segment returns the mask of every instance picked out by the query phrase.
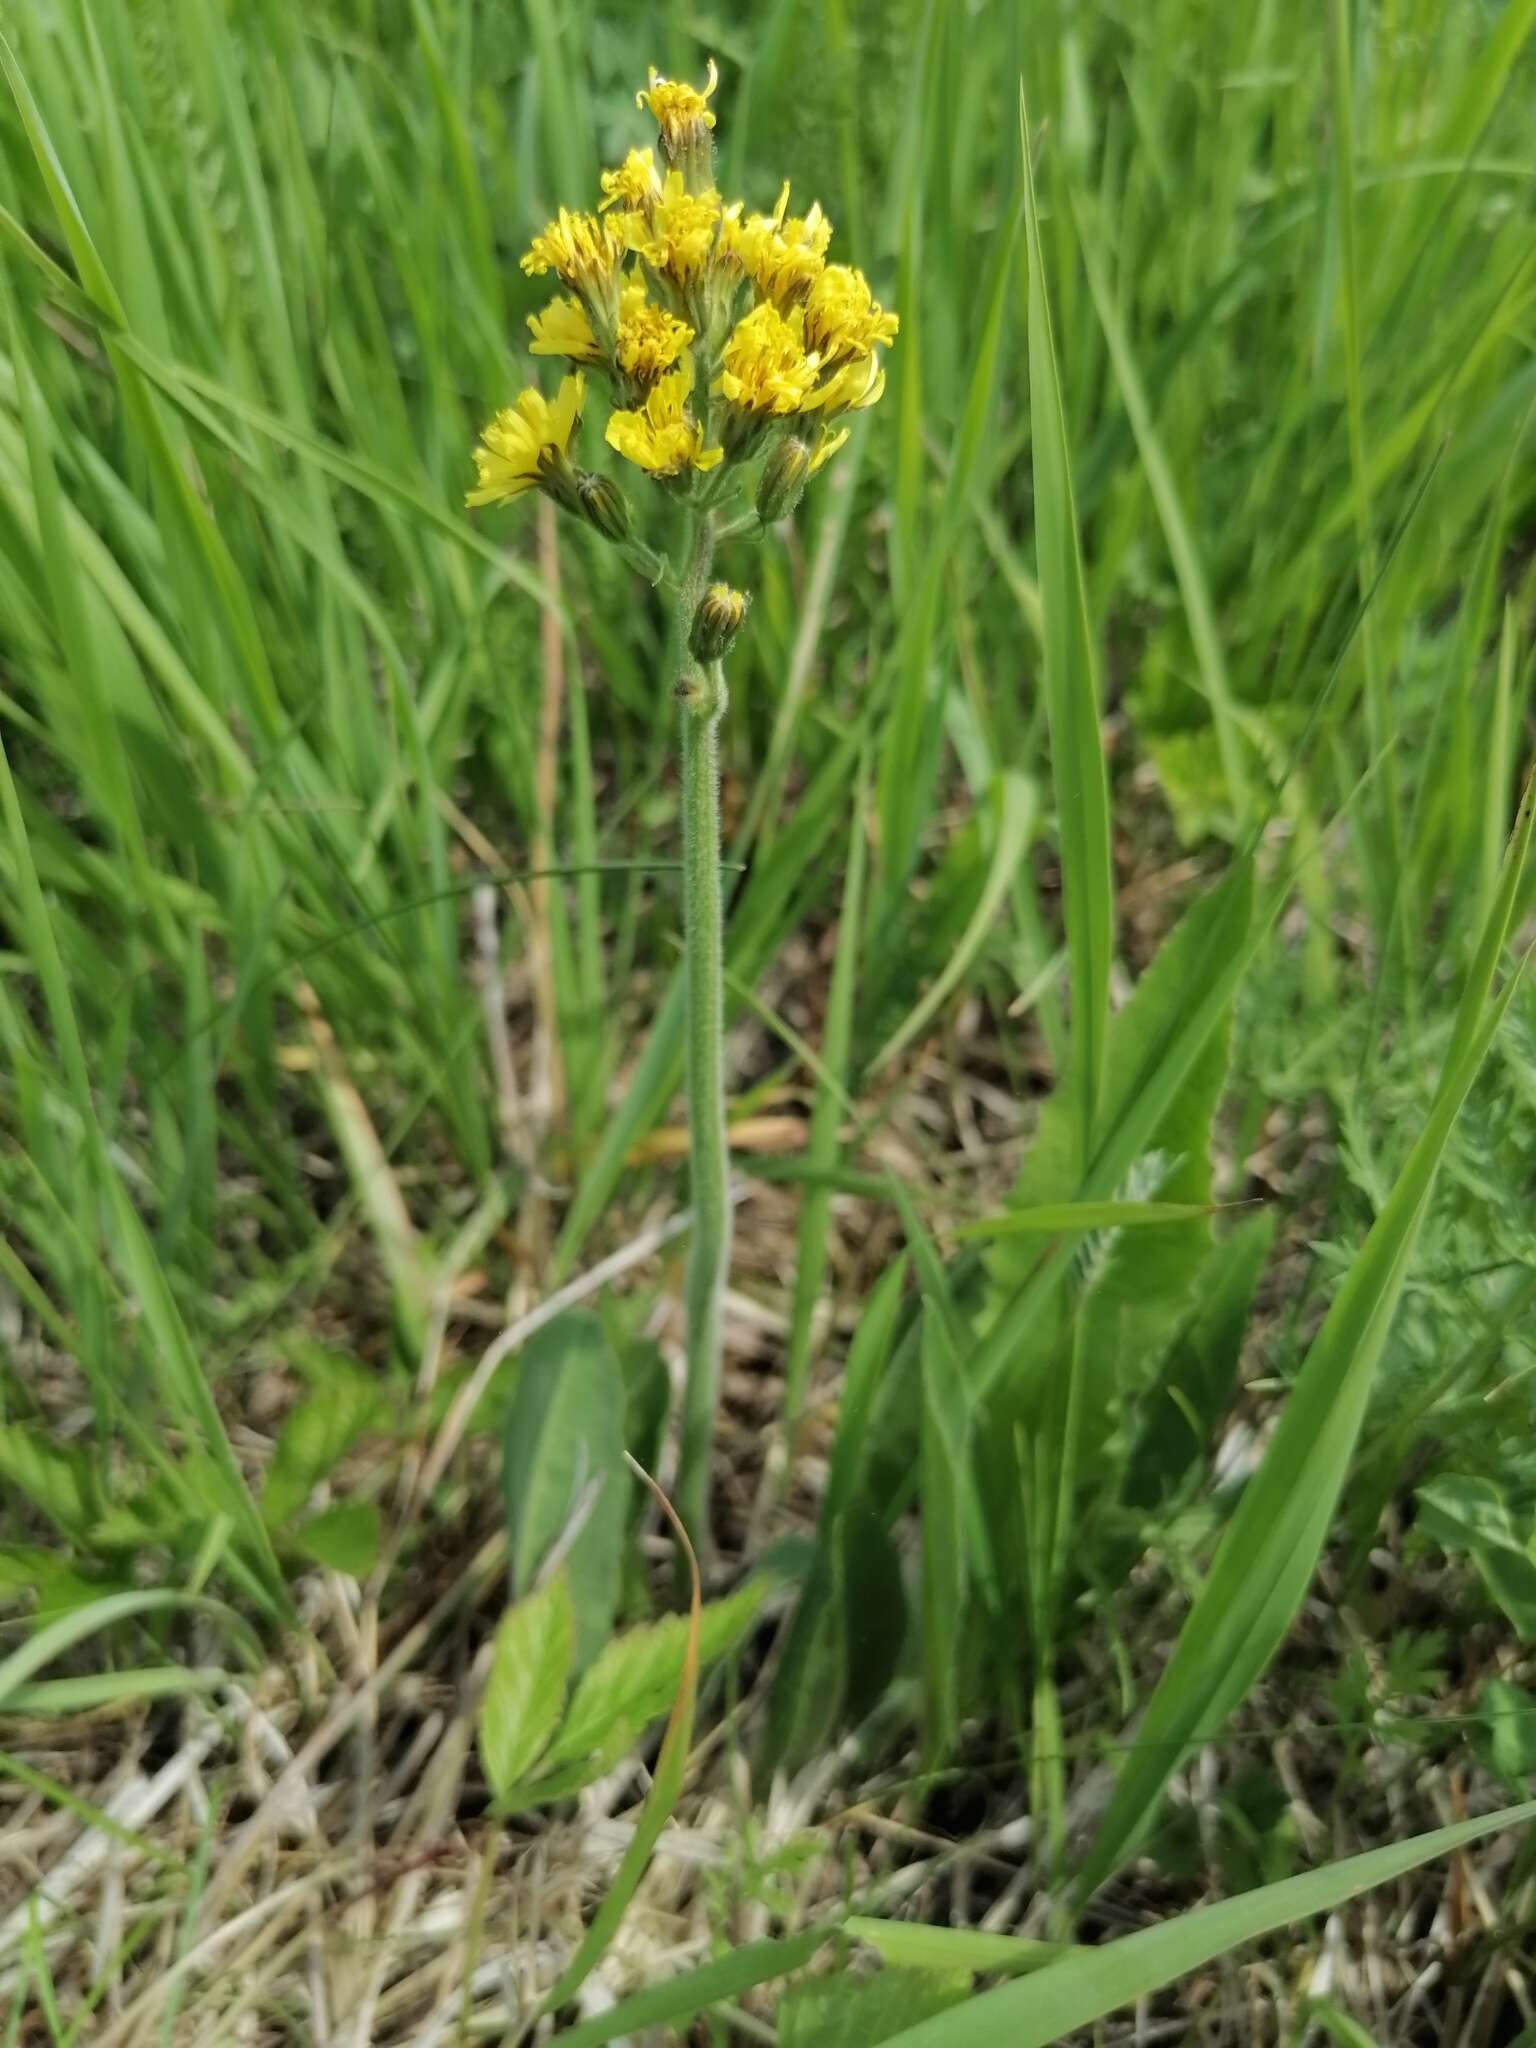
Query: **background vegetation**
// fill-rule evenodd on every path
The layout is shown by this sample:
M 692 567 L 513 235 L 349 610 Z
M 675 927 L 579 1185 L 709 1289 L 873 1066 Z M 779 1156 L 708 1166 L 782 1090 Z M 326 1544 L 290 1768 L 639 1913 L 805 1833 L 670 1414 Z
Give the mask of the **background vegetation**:
M 1536 2041 L 1520 1950 L 1536 1907 L 1529 1845 L 1505 1829 L 1415 1879 L 1415 1833 L 1489 1814 L 1536 1770 L 1536 1465 L 1530 1456 L 1536 1013 L 1513 968 L 1532 897 L 1517 799 L 1531 742 L 1534 4 L 1027 6 L 844 0 L 606 9 L 581 0 L 27 0 L 9 18 L 0 164 L 0 1572 L 0 2041 L 429 2042 L 508 2037 L 550 1996 L 574 2042 L 635 2033 L 777 2039 Z M 738 1234 L 709 1584 L 697 1636 L 671 1605 L 673 1543 L 622 1452 L 665 1477 L 685 1193 L 677 1117 L 677 806 L 660 612 L 603 543 L 528 512 L 463 516 L 472 432 L 525 379 L 526 237 L 646 132 L 632 95 L 648 64 L 695 76 L 719 59 L 721 182 L 766 206 L 788 173 L 903 319 L 887 398 L 811 493 L 793 536 L 731 559 L 753 596 L 725 736 Z M 1292 1879 L 1307 1887 L 1213 1923 L 1185 1909 Z M 852 2015 L 819 1964 L 885 1958 Z M 1376 1905 L 1312 1921 L 1379 1877 Z

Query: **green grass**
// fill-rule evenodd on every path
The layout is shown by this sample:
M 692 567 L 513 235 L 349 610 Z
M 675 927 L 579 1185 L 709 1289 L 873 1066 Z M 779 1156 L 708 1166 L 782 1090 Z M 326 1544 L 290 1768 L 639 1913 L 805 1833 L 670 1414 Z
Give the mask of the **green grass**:
M 494 1332 L 566 1285 L 601 1318 L 602 1470 L 667 1462 L 677 1272 L 666 1249 L 586 1295 L 583 1277 L 682 1205 L 679 819 L 663 609 L 597 536 L 529 511 L 463 515 L 473 432 L 529 375 L 523 320 L 546 296 L 516 265 L 528 236 L 645 132 L 632 97 L 650 62 L 688 75 L 719 59 L 721 183 L 765 206 L 788 174 L 902 318 L 886 398 L 808 495 L 788 545 L 728 543 L 724 568 L 754 595 L 722 735 L 734 1113 L 800 1117 L 796 1157 L 738 1149 L 737 1286 L 764 1308 L 767 1420 L 742 1471 L 723 1433 L 718 1500 L 757 1502 L 727 1548 L 747 1603 L 704 1606 L 706 1675 L 751 1625 L 774 1657 L 706 1680 L 699 1711 L 766 1784 L 849 1741 L 864 1773 L 954 1770 L 1031 1814 L 1031 1929 L 1067 1940 L 1154 1869 L 1182 1900 L 1294 1878 L 1275 1827 L 1221 1866 L 1206 1832 L 1189 1876 L 1170 1779 L 1326 1693 L 1363 1818 L 1351 1845 L 1391 1856 L 1366 1757 L 1401 1691 L 1413 1755 L 1518 1789 L 1536 1612 L 1529 1336 L 1536 1015 L 1517 963 L 1528 940 L 1536 362 L 1536 0 L 1410 0 L 967 9 L 926 0 L 758 0 L 743 9 L 601 9 L 587 0 L 229 0 L 59 1 L 12 11 L 0 132 L 0 1677 L 30 1715 L 132 1709 L 287 1655 L 327 1570 L 362 1587 L 358 1643 L 415 1626 L 414 1573 L 479 1545 L 498 1514 L 497 1433 L 517 1409 L 519 1344 L 478 1401 L 454 1407 Z M 556 1792 L 633 1750 L 687 1664 L 645 1544 L 662 1524 L 626 1490 L 602 1598 L 616 1684 Z M 761 1975 L 702 1964 L 711 1999 L 751 1999 L 820 1950 L 768 1879 Z M 192 1957 L 221 1898 L 219 1833 L 159 1899 Z M 75 1991 L 32 1937 L 2 1954 L 61 2040 Z M 569 1392 L 540 1418 L 587 1474 L 599 1433 Z M 1236 1416 L 1264 1440 L 1236 1497 L 1212 1461 Z M 1169 1956 L 1129 1997 L 1209 1954 L 1162 1894 Z M 504 967 L 510 1076 L 486 1020 L 487 944 Z M 1447 1675 L 1434 1639 L 1464 1608 L 1479 1645 Z M 1306 1603 L 1322 1569 L 1335 1611 L 1317 1647 Z M 1323 2025 L 1383 2030 L 1335 1989 Z M 1255 1836 L 1234 1768 L 1222 1828 Z M 1066 1958 L 1060 2027 L 1090 2024 Z M 916 2038 L 992 2039 L 940 2014 Z M 68 1786 L 44 1797 L 84 1822 L 97 1802 Z M 514 1584 L 533 1599 L 552 1519 Z M 858 1911 L 900 1910 L 864 1870 Z M 1380 1593 L 1380 1557 L 1425 1597 Z M 327 1685 L 358 1644 L 326 1637 Z

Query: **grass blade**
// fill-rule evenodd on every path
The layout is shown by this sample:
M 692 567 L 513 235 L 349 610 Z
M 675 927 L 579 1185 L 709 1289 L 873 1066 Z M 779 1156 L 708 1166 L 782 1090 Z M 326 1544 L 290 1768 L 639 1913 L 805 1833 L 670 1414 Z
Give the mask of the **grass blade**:
M 1486 1837 L 1536 1820 L 1536 1799 L 1351 1858 L 1185 1914 L 1106 1945 L 1082 1949 L 1015 1984 L 1000 1987 L 891 2038 L 890 2048 L 1047 2048 L 1062 2037 L 1174 1981 L 1240 1945 L 1306 1917 L 1330 1911 L 1363 1892 Z
M 1113 934 L 1113 888 L 1106 776 L 1101 738 L 1095 664 L 1077 526 L 1065 414 L 1052 329 L 1026 111 L 1021 84 L 1020 117 L 1029 276 L 1028 301 L 1030 399 L 1036 538 L 1044 629 L 1044 671 L 1060 847 L 1072 1003 L 1070 1081 L 1076 1099 L 1080 1160 L 1087 1165 L 1095 1133 L 1108 1030 L 1108 983 Z

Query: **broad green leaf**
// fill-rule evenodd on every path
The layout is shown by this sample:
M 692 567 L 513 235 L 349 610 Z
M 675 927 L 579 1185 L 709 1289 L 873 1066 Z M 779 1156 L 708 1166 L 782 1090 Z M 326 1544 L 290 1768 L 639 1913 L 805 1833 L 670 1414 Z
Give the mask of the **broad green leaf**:
M 697 1561 L 680 1518 L 653 1481 L 646 1482 L 670 1523 L 686 1561 L 689 1585 L 687 1626 L 677 1690 L 654 1767 L 650 1788 L 628 1845 L 583 1938 L 541 2007 L 541 2018 L 565 2006 L 603 1957 L 647 1870 L 657 1842 L 682 1792 L 696 1712 L 701 1640 L 701 1592 Z
M 569 1311 L 533 1336 L 520 1358 L 504 1434 L 504 1482 L 514 1593 L 528 1589 L 547 1556 L 558 1547 L 576 1618 L 577 1666 L 587 1663 L 607 1640 L 619 1595 L 630 1482 L 624 1456 L 626 1397 L 622 1370 L 599 1319 L 587 1313 Z
M 605 1749 L 618 1734 L 625 1748 L 673 1703 L 681 1682 L 690 1634 L 689 1618 L 670 1614 L 612 1638 L 579 1678 L 558 1732 L 541 1761 L 545 1773 L 580 1761 Z M 770 1587 L 762 1577 L 752 1579 L 728 1597 L 702 1608 L 698 1633 L 699 1664 L 710 1664 L 739 1644 L 755 1618 Z
M 392 1419 L 388 1397 L 376 1374 L 339 1355 L 327 1354 L 314 1366 L 318 1382 L 283 1421 L 261 1495 L 262 1514 L 269 1528 L 281 1530 L 304 1505 L 315 1486 L 330 1476 L 347 1452 L 363 1435 L 386 1428 Z
M 341 1502 L 304 1521 L 294 1532 L 294 1543 L 306 1555 L 325 1566 L 358 1579 L 366 1578 L 376 1562 L 379 1548 L 380 1522 L 378 1510 L 371 1502 Z
M 498 1626 L 491 1669 L 481 1705 L 478 1730 L 479 1753 L 494 1799 L 502 1801 L 525 1779 L 559 1723 L 573 1658 L 575 1618 L 569 1591 L 562 1574 L 557 1573 L 506 1611 Z
M 1106 1944 L 1080 1949 L 1022 1980 L 975 1996 L 962 2009 L 927 2020 L 892 2038 L 903 2048 L 1049 2048 L 1064 2036 L 1150 1994 L 1249 1941 L 1337 1907 L 1360 1894 L 1483 1838 L 1536 1820 L 1535 1800 L 1360 1855 L 1178 1916 Z

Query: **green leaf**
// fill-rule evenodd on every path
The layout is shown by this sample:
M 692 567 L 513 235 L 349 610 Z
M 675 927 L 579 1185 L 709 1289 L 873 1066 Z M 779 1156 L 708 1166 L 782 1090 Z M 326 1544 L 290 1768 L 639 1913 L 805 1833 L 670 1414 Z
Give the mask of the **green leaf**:
M 1491 1768 L 1510 1784 L 1518 1786 L 1523 1780 L 1536 1776 L 1536 1697 L 1525 1688 L 1503 1679 L 1492 1679 L 1483 1686 L 1478 1697 L 1478 1717 L 1481 1724 L 1479 1748 Z
M 1254 1478 L 1249 1481 L 1137 1731 L 1137 1736 L 1077 1882 L 1082 1897 L 1104 1881 L 1151 1823 L 1165 1781 L 1194 1743 L 1211 1739 L 1266 1667 L 1305 1596 L 1348 1472 L 1369 1391 L 1452 1127 L 1516 984 L 1514 979 L 1442 1080 L 1431 1115 L 1319 1331 Z
M 1168 1349 L 1157 1378 L 1144 1400 L 1141 1426 L 1126 1473 L 1122 1496 L 1130 1506 L 1151 1509 L 1171 1495 L 1203 1454 L 1231 1398 L 1253 1294 L 1274 1235 L 1274 1213 L 1265 1210 L 1241 1223 L 1208 1257 L 1194 1287 L 1194 1304 Z
M 612 1638 L 580 1677 L 558 1733 L 541 1762 L 544 1773 L 608 1752 L 615 1741 L 621 1752 L 672 1704 L 681 1681 L 689 1633 L 687 1616 L 671 1614 Z M 756 1616 L 770 1587 L 764 1578 L 750 1580 L 730 1596 L 702 1608 L 698 1658 L 702 1667 L 718 1659 L 739 1643 Z
M 975 1975 L 1015 1975 L 1041 1968 L 1073 1952 L 1071 1945 L 969 1929 L 957 1929 L 916 1922 L 853 1916 L 843 1924 L 849 1936 L 874 1949 L 886 1962 L 915 1970 L 933 1969 L 945 1973 L 965 1972 Z
M 297 1548 L 320 1564 L 358 1579 L 366 1578 L 378 1558 L 380 1521 L 378 1509 L 370 1502 L 342 1502 L 303 1522 L 293 1535 Z
M 1418 1530 L 1440 1544 L 1447 1552 L 1471 1557 L 1491 1594 L 1525 1642 L 1536 1640 L 1536 1531 L 1518 1524 L 1503 1490 L 1492 1480 L 1474 1476 L 1444 1475 L 1418 1489 Z
M 866 2048 L 891 2040 L 918 2019 L 945 2012 L 971 1996 L 970 1974 L 885 1968 L 870 1978 L 843 1975 L 820 1975 L 791 1988 L 780 2001 L 774 2016 L 779 2048 L 847 2048 L 847 2043 Z
M 504 1482 L 514 1593 L 528 1589 L 551 1550 L 559 1546 L 576 1619 L 577 1666 L 588 1663 L 607 1640 L 619 1597 L 630 1481 L 624 1458 L 626 1395 L 623 1373 L 600 1321 L 590 1313 L 572 1312 L 559 1317 L 532 1337 L 519 1363 L 504 1436 Z
M 962 2010 L 927 2019 L 892 2038 L 903 2048 L 1049 2048 L 1064 2036 L 1179 1979 L 1242 1944 L 1312 1916 L 1330 1912 L 1353 1897 L 1478 1840 L 1536 1819 L 1535 1800 L 1357 1856 L 1184 1914 L 1104 1945 L 1080 1949 L 1022 1980 L 972 1997 Z
M 315 1486 L 330 1476 L 347 1452 L 363 1435 L 386 1428 L 391 1420 L 390 1402 L 376 1375 L 343 1357 L 327 1354 L 316 1366 L 320 1383 L 291 1411 L 282 1424 L 263 1488 L 260 1508 L 268 1528 L 282 1529 L 302 1507 Z
M 949 1754 L 958 1732 L 962 1630 L 967 1595 L 966 1504 L 972 1493 L 970 1470 L 971 1407 L 960 1377 L 959 1363 L 934 1303 L 924 1300 L 922 1355 L 923 1394 L 920 1461 L 922 1569 L 922 1618 L 925 1754 L 930 1760 Z
M 811 1563 L 780 1646 L 769 1702 L 768 1724 L 755 1768 L 765 1779 L 785 1761 L 799 1762 L 836 1723 L 853 1672 L 848 1655 L 849 1615 L 841 1614 L 833 1596 L 840 1566 L 846 1599 L 867 1596 L 859 1617 L 865 1629 L 900 1610 L 899 1564 L 894 1602 L 887 1577 L 885 1599 L 866 1603 L 872 1577 L 878 1585 L 880 1564 L 870 1558 L 875 1543 L 890 1545 L 871 1511 L 859 1512 L 858 1494 L 874 1398 L 891 1356 L 905 1275 L 905 1261 L 897 1261 L 881 1276 L 864 1307 L 849 1352 L 835 1435 Z M 858 1678 L 879 1677 L 882 1688 L 901 1646 L 885 1641 L 888 1658 L 861 1651 Z
M 1178 1223 L 1207 1223 L 1213 1212 L 1210 1204 L 1161 1201 L 1108 1200 L 1089 1202 L 1058 1202 L 1008 1209 L 956 1228 L 955 1235 L 962 1239 L 988 1239 L 1013 1236 L 1046 1236 L 1104 1230 L 1145 1229 Z
M 505 1800 L 522 1781 L 543 1752 L 560 1719 L 572 1663 L 575 1619 L 570 1593 L 562 1574 L 558 1574 L 507 1610 L 498 1626 L 491 1670 L 479 1713 L 478 1748 L 489 1786 L 497 1802 Z
M 836 1928 L 823 1926 L 789 1937 L 745 1944 L 694 1969 L 638 1991 L 598 2015 L 558 2034 L 560 2048 L 600 2048 L 619 2037 L 667 2027 L 669 2039 L 682 2039 L 682 2031 L 672 2023 L 689 2020 L 720 2001 L 739 1999 L 742 1993 L 803 1967 L 835 1936 Z
M 1237 985 L 1284 892 L 1273 892 L 1265 914 L 1254 917 L 1253 862 L 1244 857 L 1185 913 L 1113 1024 L 1097 1136 L 1086 1172 L 1075 1178 L 1071 1104 L 1059 1093 L 1048 1099 L 1014 1191 L 1019 1205 L 1117 1200 L 1136 1165 L 1171 1139 L 1173 1155 L 1204 1176 L 1209 1158 L 1198 1141 L 1221 1077 L 1226 1021 Z M 1028 1254 L 1027 1241 L 998 1243 L 988 1252 L 988 1269 L 1009 1293 L 990 1322 L 970 1369 L 981 1393 L 1003 1380 L 1024 1385 L 1037 1380 L 1053 1353 L 1061 1311 L 1060 1292 L 1073 1236 Z M 1166 1227 L 1204 1241 L 1207 1225 L 1187 1222 Z M 1183 1250 L 1169 1277 L 1182 1289 L 1188 1282 Z
M 1035 534 L 1044 629 L 1044 686 L 1049 723 L 1070 973 L 1072 1042 L 1070 1082 L 1077 1170 L 1086 1169 L 1097 1121 L 1109 1018 L 1108 987 L 1113 934 L 1113 884 L 1107 791 L 1094 654 L 1078 533 L 1066 420 L 1048 297 L 1027 117 L 1021 82 L 1020 119 L 1028 265 L 1028 344 Z
M 0 1481 L 23 1495 L 65 1536 L 80 1536 L 95 1517 L 98 1495 L 94 1460 L 84 1448 L 68 1448 L 49 1441 L 37 1430 L 21 1424 L 0 1424 Z

